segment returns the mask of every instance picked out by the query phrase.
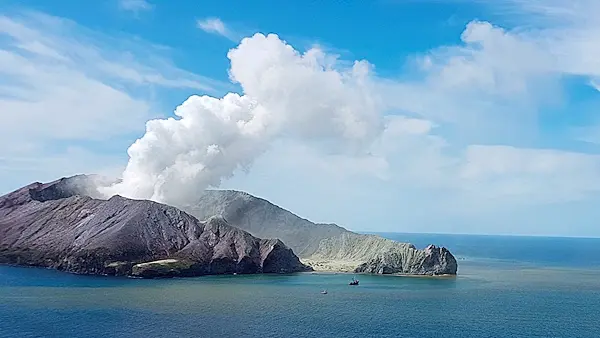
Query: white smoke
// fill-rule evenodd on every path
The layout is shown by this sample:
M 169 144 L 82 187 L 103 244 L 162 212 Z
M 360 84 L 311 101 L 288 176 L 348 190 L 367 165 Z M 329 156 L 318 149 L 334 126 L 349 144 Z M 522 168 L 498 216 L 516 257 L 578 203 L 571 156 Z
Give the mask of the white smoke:
M 316 146 L 326 146 L 337 152 L 363 152 L 380 132 L 382 107 L 373 87 L 370 65 L 364 61 L 358 61 L 346 67 L 335 58 L 315 48 L 301 54 L 274 34 L 267 35 L 257 34 L 251 37 L 243 39 L 238 47 L 230 50 L 227 56 L 231 61 L 230 78 L 241 85 L 244 94 L 229 93 L 221 98 L 193 95 L 175 109 L 176 118 L 148 120 L 145 135 L 128 148 L 129 161 L 120 183 L 102 189 L 106 195 L 118 194 L 135 199 L 148 199 L 175 205 L 181 205 L 194 200 L 203 189 L 220 186 L 222 179 L 231 177 L 238 168 L 248 168 L 257 157 L 268 149 L 270 143 L 279 138 L 299 139 Z

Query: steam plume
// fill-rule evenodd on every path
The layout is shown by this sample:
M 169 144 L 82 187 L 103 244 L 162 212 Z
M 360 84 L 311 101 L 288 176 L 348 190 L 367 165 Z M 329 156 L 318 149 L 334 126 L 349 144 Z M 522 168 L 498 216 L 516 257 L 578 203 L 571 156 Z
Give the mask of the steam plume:
M 370 144 L 381 128 L 381 106 L 372 85 L 369 64 L 362 60 L 343 68 L 337 59 L 318 49 L 312 49 L 302 54 L 274 35 L 257 34 L 243 40 L 238 47 L 230 50 L 227 56 L 230 60 L 230 78 L 241 85 L 244 94 L 229 93 L 221 98 L 193 95 L 175 109 L 176 118 L 149 120 L 146 125 L 146 134 L 128 148 L 129 161 L 120 183 L 104 188 L 103 192 L 108 195 L 119 194 L 131 198 L 148 199 L 180 206 L 192 200 L 205 188 L 219 186 L 222 180 L 231 176 L 238 168 L 250 166 L 255 158 L 268 149 L 270 143 L 278 138 L 300 139 L 315 145 L 328 147 L 337 152 L 358 152 Z

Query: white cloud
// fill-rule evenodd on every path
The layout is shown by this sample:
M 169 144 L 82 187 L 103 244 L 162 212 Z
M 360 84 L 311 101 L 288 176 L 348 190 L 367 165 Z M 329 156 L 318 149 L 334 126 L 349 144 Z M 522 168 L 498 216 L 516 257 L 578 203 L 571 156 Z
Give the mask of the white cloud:
M 234 32 L 219 18 L 213 17 L 208 17 L 210 18 L 198 19 L 196 23 L 198 28 L 208 33 L 220 35 L 230 40 L 235 42 L 239 42 L 240 38 L 238 34 Z
M 418 56 L 413 64 L 415 71 L 411 79 L 384 83 L 383 90 L 391 107 L 453 128 L 477 142 L 503 142 L 514 139 L 533 130 L 541 106 L 561 102 L 560 77 L 554 70 L 555 61 L 548 52 L 529 40 L 524 33 L 511 32 L 486 22 L 474 21 L 468 24 L 461 36 L 462 44 L 437 48 L 423 55 Z
M 118 0 L 118 4 L 120 8 L 124 10 L 133 12 L 137 14 L 138 13 L 142 11 L 149 11 L 153 9 L 154 9 L 154 5 L 149 2 L 145 0 Z
M 394 107 L 455 129 L 459 133 L 470 138 L 470 142 L 499 143 L 517 143 L 524 139 L 531 140 L 531 135 L 537 132 L 539 119 L 547 108 L 563 107 L 569 104 L 570 94 L 564 87 L 565 79 L 579 81 L 595 88 L 600 74 L 600 63 L 596 57 L 600 50 L 596 42 L 600 40 L 600 25 L 594 15 L 600 7 L 600 3 L 593 0 L 562 1 L 556 0 L 508 0 L 484 2 L 494 10 L 495 16 L 504 15 L 502 22 L 515 24 L 510 28 L 504 28 L 489 22 L 476 20 L 469 23 L 462 32 L 460 44 L 439 47 L 416 57 L 413 66 L 414 71 L 407 80 L 392 83 L 387 89 L 390 97 L 395 98 Z M 582 114 L 582 112 L 574 111 L 569 114 Z
M 466 151 L 464 161 L 459 172 L 459 178 L 463 189 L 475 195 L 477 199 L 488 198 L 498 200 L 503 198 L 519 204 L 553 203 L 579 200 L 600 192 L 600 155 L 592 155 L 548 149 L 530 149 L 507 146 L 469 146 Z
M 600 2 L 593 0 L 508 0 L 499 2 L 490 2 L 489 5 L 493 8 L 499 7 L 507 10 L 509 15 L 513 16 L 518 26 L 510 34 L 519 38 L 523 43 L 527 44 L 529 52 L 525 52 L 521 49 L 507 49 L 512 52 L 512 61 L 517 61 L 521 65 L 526 64 L 528 69 L 535 69 L 547 73 L 566 75 L 597 76 L 600 72 L 600 62 L 594 56 L 600 49 L 596 42 L 600 37 L 600 23 L 596 19 L 596 14 L 600 8 Z M 537 50 L 535 58 L 524 58 L 527 54 L 532 55 L 531 50 Z M 531 65 L 532 61 L 539 62 L 535 65 Z
M 106 138 L 125 131 L 121 129 L 142 122 L 149 116 L 148 104 L 96 79 L 91 79 L 81 67 L 83 65 L 72 62 L 68 55 L 71 51 L 66 48 L 70 45 L 58 37 L 30 27 L 23 22 L 3 16 L 0 20 L 0 33 L 10 41 L 2 46 L 0 53 L 0 72 L 5 80 L 0 92 L 0 109 L 3 113 L 2 138 L 43 138 L 47 137 L 68 138 Z M 82 46 L 74 45 L 74 50 Z

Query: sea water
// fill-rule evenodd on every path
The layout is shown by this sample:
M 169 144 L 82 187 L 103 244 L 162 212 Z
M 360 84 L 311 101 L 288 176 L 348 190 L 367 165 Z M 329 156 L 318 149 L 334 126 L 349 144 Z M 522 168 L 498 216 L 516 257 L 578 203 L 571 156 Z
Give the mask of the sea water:
M 108 277 L 79 276 L 43 269 L 0 266 L 0 337 L 338 337 L 600 337 L 600 239 L 400 234 L 381 234 L 386 237 L 411 242 L 421 248 L 432 243 L 449 247 L 460 262 L 457 278 L 426 278 L 338 274 L 318 274 L 213 276 L 183 279 L 146 280 Z M 360 280 L 360 286 L 347 285 L 353 276 Z M 319 293 L 327 288 L 328 294 Z

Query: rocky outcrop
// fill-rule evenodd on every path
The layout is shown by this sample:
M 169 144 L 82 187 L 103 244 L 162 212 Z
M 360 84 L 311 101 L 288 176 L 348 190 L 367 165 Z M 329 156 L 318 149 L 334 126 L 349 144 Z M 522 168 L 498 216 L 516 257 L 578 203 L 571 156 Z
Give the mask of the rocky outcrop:
M 132 200 L 117 196 L 104 200 L 92 198 L 93 188 L 86 176 L 75 176 L 46 184 L 34 183 L 0 198 L 0 263 L 48 267 L 81 274 L 132 275 L 143 277 L 191 276 L 211 274 L 244 273 L 272 273 L 306 271 L 311 269 L 301 263 L 296 255 L 279 240 L 259 239 L 240 229 L 230 226 L 222 216 L 212 217 L 202 222 L 177 208 L 145 200 Z
M 235 226 L 245 230 L 256 236 L 278 238 L 284 241 L 306 264 L 310 264 L 315 270 L 359 272 L 383 274 L 394 273 L 428 275 L 457 274 L 457 261 L 447 249 L 433 246 L 420 250 L 408 243 L 401 243 L 373 235 L 364 235 L 351 232 L 334 224 L 323 224 L 313 223 L 267 201 L 243 192 L 228 190 L 207 190 L 197 203 L 182 208 L 200 219 L 216 214 L 222 214 Z
M 351 267 L 351 271 L 359 273 L 388 274 L 433 275 L 454 275 L 457 271 L 457 262 L 453 255 L 445 248 L 441 248 L 431 245 L 421 251 L 413 245 L 408 243 L 401 243 L 374 235 L 366 235 L 351 233 L 347 233 L 339 236 L 323 240 L 318 250 L 306 260 L 317 270 L 335 270 L 336 266 Z
M 419 250 L 413 247 L 405 251 L 401 249 L 383 252 L 373 257 L 364 263 L 360 264 L 354 271 L 378 274 L 400 274 L 423 275 L 455 275 L 457 272 L 457 264 L 456 260 L 450 252 L 445 248 L 439 248 L 433 245 L 430 245 L 423 250 Z
M 207 190 L 200 197 L 196 203 L 181 207 L 182 209 L 200 219 L 204 219 L 213 215 L 223 215 L 233 225 L 249 232 L 253 235 L 259 237 L 277 238 L 283 241 L 300 257 L 307 257 L 311 255 L 317 250 L 322 239 L 333 237 L 348 232 L 347 230 L 334 224 L 316 224 L 298 216 L 264 199 L 243 192 L 231 190 Z

